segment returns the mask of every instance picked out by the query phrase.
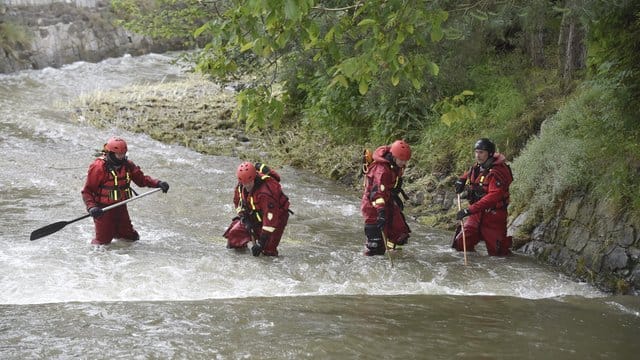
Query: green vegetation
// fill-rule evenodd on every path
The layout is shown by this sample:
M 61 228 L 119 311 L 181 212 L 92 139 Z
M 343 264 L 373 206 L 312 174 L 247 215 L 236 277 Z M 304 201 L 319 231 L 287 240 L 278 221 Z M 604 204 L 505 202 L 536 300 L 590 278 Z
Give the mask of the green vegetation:
M 188 45 L 194 46 L 195 40 L 192 35 L 194 28 L 200 26 L 206 17 L 207 8 L 202 0 L 183 0 L 179 1 L 171 0 L 154 1 L 152 0 L 138 0 L 134 1 L 126 0 L 112 0 L 111 4 L 118 19 L 115 21 L 116 25 L 124 25 L 132 31 L 139 33 L 144 33 L 156 39 L 172 40 L 177 38 L 182 39 Z
M 575 94 L 558 113 L 546 121 L 540 133 L 530 141 L 520 157 L 515 160 L 514 169 L 520 180 L 512 186 L 515 202 L 521 209 L 525 206 L 550 216 L 555 203 L 567 194 L 575 192 L 587 193 L 609 203 L 613 212 L 618 214 L 629 213 L 638 221 L 640 206 L 640 190 L 638 176 L 640 172 L 640 124 L 638 120 L 638 106 L 640 102 L 639 69 L 640 55 L 637 50 L 640 45 L 640 4 L 622 1 L 620 7 L 612 6 L 603 7 L 603 2 L 594 2 L 591 9 L 593 17 L 589 49 L 592 76 L 584 81 Z
M 640 209 L 640 190 L 637 177 L 640 169 L 640 145 L 637 140 L 640 135 L 637 125 L 632 126 L 636 114 L 628 112 L 621 101 L 619 81 L 604 78 L 586 83 L 570 101 L 555 115 L 545 123 L 539 135 L 530 141 L 520 157 L 515 160 L 513 166 L 520 179 L 513 187 L 512 193 L 520 207 L 527 205 L 532 209 L 542 211 L 550 216 L 556 199 L 562 199 L 567 193 L 592 191 L 592 195 L 610 201 L 616 211 L 620 212 L 632 209 Z
M 20 48 L 24 48 L 28 47 L 30 43 L 30 39 L 28 34 L 23 27 L 12 22 L 0 22 L 0 47 L 7 53 L 11 53 L 13 49 Z
M 203 45 L 193 56 L 194 68 L 220 82 L 251 78 L 239 95 L 234 117 L 248 129 L 282 141 L 281 158 L 295 165 L 320 169 L 330 176 L 343 179 L 353 172 L 352 149 L 389 143 L 396 138 L 405 138 L 415 149 L 407 184 L 432 175 L 442 182 L 470 166 L 472 145 L 478 137 L 490 137 L 514 164 L 513 204 L 516 212 L 531 206 L 537 219 L 549 213 L 569 192 L 589 193 L 610 202 L 613 209 L 640 214 L 640 161 L 638 113 L 640 48 L 640 4 L 636 1 L 571 0 L 559 1 L 472 1 L 461 5 L 456 1 L 403 1 L 399 0 L 329 1 L 302 0 L 150 1 L 112 0 L 114 10 L 132 30 L 161 37 L 192 37 Z M 347 152 L 340 158 L 318 160 L 307 151 L 295 156 L 292 148 L 306 149 L 310 143 Z M 302 130 L 302 136 L 290 137 L 291 129 Z

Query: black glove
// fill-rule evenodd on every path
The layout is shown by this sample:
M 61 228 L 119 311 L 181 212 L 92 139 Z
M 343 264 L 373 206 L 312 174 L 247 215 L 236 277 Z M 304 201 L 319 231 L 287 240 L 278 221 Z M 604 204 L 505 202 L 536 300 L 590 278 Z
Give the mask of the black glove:
M 384 227 L 386 222 L 385 211 L 384 209 L 379 209 L 381 210 L 378 210 L 377 222 L 376 223 L 377 226 L 381 231 Z
M 158 188 L 161 188 L 163 193 L 167 193 L 169 189 L 169 184 L 167 182 L 163 181 L 159 181 L 157 185 Z
M 88 211 L 91 217 L 92 216 L 93 218 L 97 218 L 103 215 L 104 213 L 104 212 L 101 208 L 97 207 L 93 207 L 88 210 Z
M 257 243 L 251 247 L 251 252 L 253 256 L 259 256 L 262 251 L 262 246 L 258 243 Z
M 240 219 L 246 230 L 250 231 L 251 232 L 253 228 L 253 222 L 250 216 L 244 215 L 240 217 Z
M 457 213 L 456 218 L 457 220 L 461 220 L 465 217 L 470 215 L 472 213 L 468 210 L 470 209 L 464 209 L 462 210 L 461 210 Z
M 459 194 L 463 192 L 465 187 L 466 179 L 459 178 L 461 179 L 456 180 L 454 184 L 455 186 L 455 190 L 456 194 Z
M 260 237 L 256 244 L 251 248 L 252 254 L 254 256 L 259 256 L 262 251 L 262 250 L 266 245 L 269 239 L 269 234 L 263 232 Z

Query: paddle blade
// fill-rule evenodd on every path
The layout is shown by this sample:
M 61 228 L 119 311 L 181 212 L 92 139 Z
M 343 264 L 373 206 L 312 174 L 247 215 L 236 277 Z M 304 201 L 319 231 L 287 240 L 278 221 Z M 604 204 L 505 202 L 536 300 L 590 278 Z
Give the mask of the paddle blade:
M 56 232 L 60 230 L 70 223 L 67 221 L 61 221 L 59 222 L 53 223 L 38 229 L 32 232 L 30 236 L 30 240 L 32 241 L 38 239 Z

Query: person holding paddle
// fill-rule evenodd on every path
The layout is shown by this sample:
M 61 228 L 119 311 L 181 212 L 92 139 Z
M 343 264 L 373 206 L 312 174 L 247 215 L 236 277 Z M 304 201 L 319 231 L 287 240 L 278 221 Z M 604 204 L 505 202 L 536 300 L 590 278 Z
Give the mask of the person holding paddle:
M 466 249 L 472 251 L 481 240 L 485 242 L 488 254 L 492 256 L 503 256 L 511 254 L 512 239 L 507 234 L 507 207 L 509 203 L 509 187 L 514 178 L 503 154 L 497 153 L 495 144 L 487 138 L 481 138 L 474 144 L 474 151 L 476 163 L 455 182 L 455 192 L 460 194 L 467 190 L 466 197 L 470 205 L 469 207 L 458 211 L 456 218 L 461 221 L 468 216 L 463 225 L 459 225 L 454 236 L 452 247 L 459 251 Z
M 139 235 L 132 225 L 126 205 L 113 207 L 108 211 L 104 211 L 103 208 L 125 201 L 136 195 L 131 186 L 131 181 L 140 187 L 160 188 L 164 194 L 169 190 L 169 183 L 145 175 L 141 169 L 126 157 L 127 150 L 127 143 L 121 137 L 111 137 L 104 146 L 101 155 L 90 164 L 86 181 L 81 193 L 89 215 L 93 217 L 95 226 L 95 237 L 90 244 L 101 245 L 109 244 L 115 238 L 131 242 L 139 240 Z

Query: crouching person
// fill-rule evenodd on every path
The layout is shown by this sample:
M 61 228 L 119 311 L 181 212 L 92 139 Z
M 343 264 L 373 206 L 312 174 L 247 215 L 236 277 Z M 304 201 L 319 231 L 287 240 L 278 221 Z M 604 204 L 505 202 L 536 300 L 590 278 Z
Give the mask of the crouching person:
M 239 166 L 236 173 L 239 182 L 235 187 L 233 200 L 237 215 L 223 236 L 227 239 L 227 248 L 246 248 L 251 241 L 252 245 L 251 250 L 253 257 L 262 254 L 268 256 L 278 256 L 277 249 L 289 218 L 289 198 L 283 193 L 280 183 L 280 175 L 275 171 L 260 163 L 243 162 Z

